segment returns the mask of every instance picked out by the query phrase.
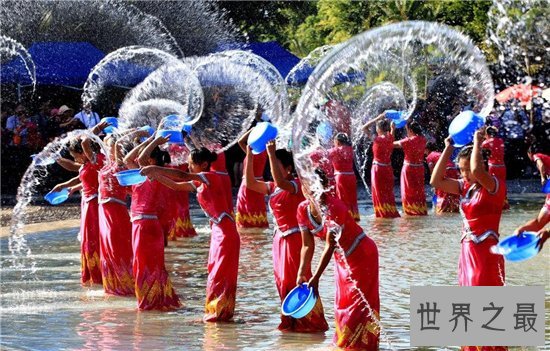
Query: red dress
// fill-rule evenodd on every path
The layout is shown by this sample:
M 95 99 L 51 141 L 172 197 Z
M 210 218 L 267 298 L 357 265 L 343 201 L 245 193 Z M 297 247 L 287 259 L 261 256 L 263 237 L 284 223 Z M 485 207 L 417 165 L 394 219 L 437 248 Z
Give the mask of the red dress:
M 210 171 L 217 174 L 222 178 L 223 188 L 228 207 L 231 209 L 231 213 L 233 213 L 233 209 L 234 207 L 232 197 L 232 185 L 231 180 L 227 171 L 225 153 L 222 151 L 217 153 L 217 157 L 216 161 L 211 164 Z
M 503 256 L 491 253 L 490 248 L 498 243 L 499 233 L 499 224 L 506 191 L 504 184 L 494 175 L 498 187 L 493 194 L 477 184 L 468 184 L 461 180 L 459 180 L 461 196 L 461 212 L 463 219 L 463 232 L 459 265 L 459 286 L 502 286 L 504 282 L 504 261 Z
M 546 175 L 545 175 L 548 179 L 550 176 L 550 156 L 547 155 L 542 153 L 538 153 L 533 156 L 535 163 L 538 160 L 542 161 L 544 165 L 546 171 Z M 547 194 L 546 197 L 545 203 L 542 210 L 545 211 L 550 214 L 550 194 Z
M 231 213 L 231 209 L 225 201 L 220 201 L 219 194 L 223 192 L 223 181 L 218 175 L 212 172 L 199 173 L 203 181 L 194 183 L 197 189 L 197 199 L 201 207 L 210 220 L 212 233 L 208 261 L 208 276 L 206 292 L 205 314 L 203 320 L 208 322 L 229 321 L 234 316 L 240 247 L 240 237 L 237 231 L 234 219 Z
M 435 211 L 437 214 L 446 213 L 454 213 L 459 212 L 459 207 L 460 199 L 458 195 L 444 192 L 438 189 L 435 189 L 436 201 L 435 207 Z M 446 166 L 446 170 L 445 177 L 451 179 L 459 179 L 460 175 L 455 165 L 450 160 Z M 430 167 L 434 167 L 438 161 L 441 156 L 441 152 L 437 152 L 433 151 L 426 157 L 426 161 Z
M 275 221 L 275 228 L 272 251 L 275 280 L 281 302 L 292 289 L 296 287 L 296 280 L 300 264 L 302 241 L 296 215 L 299 204 L 304 200 L 299 179 L 295 178 L 292 182 L 295 192 L 291 192 L 275 187 L 275 182 L 268 182 L 269 205 Z M 281 322 L 277 328 L 283 331 L 306 332 L 322 332 L 328 330 L 328 325 L 325 319 L 320 297 L 315 307 L 307 316 L 299 319 L 281 315 Z M 310 266 L 306 273 L 306 278 L 312 278 Z
M 385 135 L 374 138 L 373 147 L 374 160 L 371 172 L 371 189 L 375 216 L 381 218 L 391 218 L 400 217 L 396 207 L 394 194 L 393 190 L 394 186 L 394 179 L 393 170 L 391 164 L 391 156 L 393 149 L 393 143 L 394 139 L 392 135 Z
M 461 241 L 461 250 L 459 259 L 458 276 L 460 286 L 504 286 L 505 272 L 504 259 L 502 255 L 493 254 L 490 250 L 492 246 L 498 244 L 499 238 L 499 224 L 506 192 L 504 183 L 494 176 L 497 183 L 497 188 L 493 194 L 476 184 L 471 185 L 459 180 L 461 196 L 461 212 L 463 219 L 463 233 Z M 466 346 L 461 350 L 474 351 L 507 350 L 507 347 L 491 346 Z
M 189 194 L 185 191 L 177 191 L 166 187 L 162 187 L 163 197 L 163 203 L 168 204 L 159 214 L 159 220 L 163 229 L 164 236 L 171 240 L 175 240 L 180 237 L 192 237 L 196 235 L 196 231 L 192 224 L 189 209 Z M 188 166 L 186 163 L 176 166 L 172 165 L 167 167 L 177 169 L 186 172 L 188 171 Z
M 101 267 L 103 278 L 103 285 L 106 293 L 122 296 L 130 296 L 135 294 L 135 286 L 133 275 L 132 226 L 126 204 L 126 188 L 120 186 L 115 176 L 116 173 L 122 170 L 114 162 L 104 166 L 99 173 L 99 222 L 101 258 Z
M 343 228 L 339 241 L 340 248 L 335 250 L 334 255 L 336 263 L 335 268 L 336 279 L 335 312 L 336 332 L 334 336 L 334 342 L 338 347 L 346 349 L 378 350 L 380 329 L 378 325 L 380 305 L 379 296 L 379 267 L 377 246 L 364 232 L 349 213 L 345 204 L 336 197 L 326 196 L 326 220 L 335 222 Z M 297 217 L 300 227 L 326 241 L 326 228 L 323 224 L 317 223 L 309 211 L 309 202 L 306 200 L 299 205 Z
M 99 180 L 98 174 L 104 163 L 106 157 L 102 154 L 97 154 L 95 162 L 88 161 L 79 169 L 79 178 L 82 184 L 81 217 L 80 229 L 82 238 L 81 245 L 81 284 L 102 284 L 102 278 L 100 264 L 100 249 L 99 226 L 98 199 Z
M 329 193 L 334 196 L 336 196 L 336 184 L 333 165 L 329 158 L 329 152 L 326 150 L 321 148 L 314 151 L 310 154 L 310 158 L 312 162 L 314 167 L 319 168 L 324 172 L 328 179 L 329 183 Z
M 424 186 L 424 166 L 423 162 L 426 139 L 422 136 L 417 135 L 405 138 L 399 141 L 404 151 L 405 159 L 401 173 L 401 194 L 403 210 L 406 215 L 427 215 L 426 196 Z
M 267 212 L 264 195 L 249 189 L 246 187 L 245 182 L 242 182 L 238 192 L 236 221 L 238 228 L 268 228 Z M 267 154 L 265 151 L 257 155 L 254 155 L 254 163 L 253 167 L 254 175 L 257 180 L 263 180 L 263 173 L 267 159 Z M 244 169 L 246 169 L 246 158 L 244 164 Z M 223 193 L 223 189 L 219 190 Z
M 337 197 L 341 199 L 348 207 L 353 217 L 358 222 L 360 219 L 357 196 L 357 180 L 353 169 L 354 155 L 352 146 L 340 146 L 329 149 L 329 156 L 335 172 L 336 188 Z
M 489 165 L 489 173 L 496 176 L 502 183 L 506 183 L 506 167 L 504 161 L 504 152 L 505 154 L 504 142 L 501 138 L 493 137 L 486 140 L 482 143 L 482 148 L 490 150 Z M 509 203 L 507 197 L 505 199 L 504 209 L 509 209 Z
M 172 284 L 165 266 L 164 251 L 164 237 L 162 227 L 157 215 L 163 210 L 162 205 L 164 201 L 162 197 L 164 186 L 157 181 L 148 179 L 141 184 L 132 186 L 132 197 L 131 212 L 133 247 L 134 256 L 133 269 L 135 284 L 135 292 L 140 310 L 168 310 L 178 308 L 181 304 Z

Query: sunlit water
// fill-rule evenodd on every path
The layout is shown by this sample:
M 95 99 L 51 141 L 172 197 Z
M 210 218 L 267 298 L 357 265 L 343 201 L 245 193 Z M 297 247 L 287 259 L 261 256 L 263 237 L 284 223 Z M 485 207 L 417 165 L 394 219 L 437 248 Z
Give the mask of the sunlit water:
M 277 329 L 280 305 L 273 278 L 271 251 L 272 236 L 270 232 L 241 235 L 242 240 L 235 323 L 205 324 L 201 321 L 204 303 L 209 235 L 206 219 L 199 210 L 193 209 L 192 214 L 199 236 L 172 242 L 166 250 L 167 266 L 176 289 L 185 306 L 180 310 L 168 313 L 154 312 L 137 312 L 135 299 L 105 296 L 101 287 L 84 288 L 80 286 L 80 256 L 77 238 L 78 228 L 60 230 L 28 235 L 27 242 L 31 249 L 37 273 L 22 280 L 24 272 L 6 267 L 7 239 L 2 239 L 1 299 L 2 335 L 0 342 L 1 347 L 34 350 L 80 349 L 85 350 L 189 349 L 220 350 L 240 349 L 287 350 L 330 349 L 334 326 L 333 308 L 334 294 L 333 267 L 331 263 L 321 280 L 320 291 L 331 330 L 324 334 L 281 333 Z M 410 285 L 457 285 L 456 271 L 459 251 L 460 220 L 457 215 L 439 217 L 403 218 L 392 220 L 378 220 L 373 218 L 372 209 L 362 213 L 362 225 L 378 245 L 380 260 L 381 319 L 394 348 L 409 349 L 409 299 Z M 544 252 L 527 262 L 506 264 L 507 285 L 546 285 L 546 340 L 550 334 L 549 306 L 550 302 L 548 270 L 549 249 L 545 248 Z M 506 236 L 519 224 L 534 216 L 541 205 L 534 202 L 516 206 L 504 215 L 501 224 L 501 232 Z M 318 242 L 316 257 L 321 253 L 322 243 Z M 381 342 L 381 349 L 387 348 L 387 343 Z

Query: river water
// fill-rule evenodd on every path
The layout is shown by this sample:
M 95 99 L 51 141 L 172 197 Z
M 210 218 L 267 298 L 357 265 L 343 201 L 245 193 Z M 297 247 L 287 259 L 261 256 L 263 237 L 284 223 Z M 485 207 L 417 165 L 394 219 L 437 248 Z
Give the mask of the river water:
M 191 210 L 198 236 L 171 242 L 166 251 L 167 266 L 176 290 L 185 306 L 176 312 L 137 312 L 135 299 L 105 296 L 101 287 L 86 288 L 80 287 L 80 256 L 77 238 L 78 228 L 60 229 L 26 235 L 38 270 L 33 274 L 9 268 L 7 262 L 7 237 L 0 240 L 2 258 L 0 292 L 1 334 L 0 345 L 2 349 L 33 350 L 230 350 L 330 350 L 334 328 L 333 315 L 334 283 L 332 262 L 321 279 L 320 291 L 331 330 L 323 334 L 280 333 L 277 329 L 280 305 L 273 278 L 271 252 L 272 232 L 242 234 L 241 252 L 235 323 L 203 324 L 202 319 L 207 274 L 206 269 L 209 241 L 209 230 L 206 219 L 198 209 Z M 456 215 L 386 220 L 375 219 L 370 210 L 362 214 L 361 224 L 378 245 L 380 257 L 380 283 L 381 319 L 394 349 L 413 349 L 409 344 L 409 286 L 424 285 L 457 285 L 457 270 L 461 219 Z M 539 349 L 550 349 L 550 249 L 546 247 L 537 257 L 523 263 L 506 263 L 507 285 L 544 285 L 546 292 L 546 346 Z M 535 200 L 515 206 L 503 215 L 501 230 L 503 236 L 510 235 L 516 226 L 537 214 L 542 202 L 539 195 Z M 321 253 L 322 243 L 317 242 L 316 258 Z M 381 339 L 381 349 L 388 349 L 388 343 Z

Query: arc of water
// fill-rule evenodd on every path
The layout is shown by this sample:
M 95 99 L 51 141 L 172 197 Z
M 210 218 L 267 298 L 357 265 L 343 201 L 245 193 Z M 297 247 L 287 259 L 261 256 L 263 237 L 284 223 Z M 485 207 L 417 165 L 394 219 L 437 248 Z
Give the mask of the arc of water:
M 34 92 L 36 88 L 36 68 L 32 57 L 22 44 L 11 38 L 4 35 L 0 34 L 0 57 L 3 62 L 7 54 L 10 58 L 12 56 L 16 56 L 20 57 L 31 80 Z

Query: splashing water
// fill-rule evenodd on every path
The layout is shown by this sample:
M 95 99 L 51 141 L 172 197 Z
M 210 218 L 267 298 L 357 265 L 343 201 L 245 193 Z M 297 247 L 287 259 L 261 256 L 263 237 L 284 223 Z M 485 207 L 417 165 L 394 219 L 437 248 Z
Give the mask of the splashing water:
M 137 46 L 124 47 L 110 53 L 101 60 L 90 72 L 83 88 L 82 101 L 86 103 L 97 102 L 107 86 L 115 86 L 132 87 L 143 81 L 149 74 L 165 64 L 178 62 L 178 58 L 168 52 L 152 48 Z
M 202 113 L 204 100 L 202 88 L 197 77 L 186 64 L 180 61 L 173 61 L 165 64 L 150 74 L 147 78 L 128 93 L 120 109 L 120 124 L 121 129 L 149 125 L 156 128 L 161 118 L 171 114 L 180 115 L 183 123 L 192 124 L 198 121 Z M 154 121 L 151 115 L 142 109 L 148 103 L 160 111 Z M 175 109 L 176 105 L 178 110 L 167 113 L 166 109 Z
M 99 144 L 104 154 L 109 154 L 103 142 L 95 135 L 87 130 L 75 130 L 62 137 L 57 138 L 46 146 L 40 153 L 35 156 L 33 161 L 24 174 L 17 192 L 16 203 L 12 215 L 8 245 L 11 255 L 10 259 L 4 262 L 10 263 L 13 268 L 24 270 L 30 272 L 31 274 L 35 272 L 35 263 L 33 259 L 29 257 L 31 253 L 30 249 L 27 244 L 22 229 L 26 223 L 27 217 L 27 209 L 37 194 L 37 187 L 48 174 L 47 165 L 52 164 L 51 160 L 59 158 L 67 143 L 76 138 L 86 136 Z M 110 162 L 109 157 L 106 157 L 106 162 Z M 25 266 L 29 264 L 30 267 Z
M 354 122 L 368 97 L 367 91 L 375 85 L 383 82 L 392 84 L 399 89 L 406 100 L 409 111 L 414 111 L 417 106 L 416 100 L 421 93 L 425 106 L 423 115 L 412 114 L 430 133 L 441 139 L 445 138 L 448 122 L 467 106 L 485 117 L 491 110 L 494 95 L 492 80 L 483 55 L 473 44 L 470 39 L 447 26 L 435 23 L 413 21 L 394 24 L 374 29 L 361 34 L 340 45 L 329 53 L 318 65 L 310 77 L 299 101 L 293 126 L 293 148 L 298 172 L 304 183 L 319 183 L 313 172 L 316 166 L 309 156 L 315 150 L 326 148 L 318 140 L 314 130 L 321 123 L 329 123 L 335 132 L 346 132 L 354 140 L 361 131 L 356 129 L 360 122 Z
M 284 81 L 271 64 L 256 55 L 243 51 L 236 50 L 203 57 L 188 59 L 184 61 L 190 64 L 197 75 L 204 92 L 205 106 L 200 120 L 195 124 L 191 135 L 195 146 L 215 147 L 221 145 L 227 148 L 234 144 L 250 127 L 254 119 L 261 112 L 265 111 L 273 123 L 280 126 L 289 124 L 288 103 Z
M 46 41 L 88 41 L 104 52 L 109 52 L 121 47 L 133 45 L 141 45 L 169 52 L 175 55 L 182 55 L 182 51 L 175 39 L 155 16 L 144 13 L 136 7 L 122 1 L 40 1 L 36 2 L 14 1 L 4 1 L 0 10 L 0 15 L 3 20 L 0 25 L 1 31 L 25 44 Z
M 406 111 L 405 118 L 414 118 L 431 133 L 440 138 L 445 138 L 448 124 L 461 110 L 467 107 L 484 116 L 491 111 L 494 96 L 492 80 L 483 55 L 467 37 L 444 25 L 425 22 L 403 22 L 374 29 L 358 35 L 329 52 L 317 66 L 309 78 L 298 104 L 293 126 L 293 149 L 296 167 L 303 184 L 313 192 L 313 199 L 318 201 L 324 191 L 319 178 L 314 172 L 321 164 L 311 156 L 320 152 L 328 163 L 328 143 L 322 143 L 319 134 L 319 126 L 329 125 L 332 133 L 345 132 L 356 142 L 363 137 L 362 124 L 377 115 L 382 109 L 393 106 Z M 422 106 L 423 116 L 416 112 L 419 96 L 427 106 Z M 366 153 L 360 145 L 356 145 L 355 153 Z M 435 111 L 429 111 L 428 106 L 435 107 Z M 385 341 L 391 344 L 386 334 Z
M 33 87 L 33 93 L 36 87 L 36 70 L 34 62 L 29 52 L 25 48 L 22 44 L 13 39 L 3 35 L 0 35 L 0 62 L 5 63 L 15 57 L 21 60 L 23 63 L 30 79 Z M 9 74 L 9 71 L 4 73 Z
M 304 78 L 308 76 L 314 69 L 317 65 L 334 47 L 333 45 L 324 45 L 313 50 L 305 57 L 298 62 L 289 72 L 285 78 L 286 83 L 292 86 L 297 86 L 305 83 Z

